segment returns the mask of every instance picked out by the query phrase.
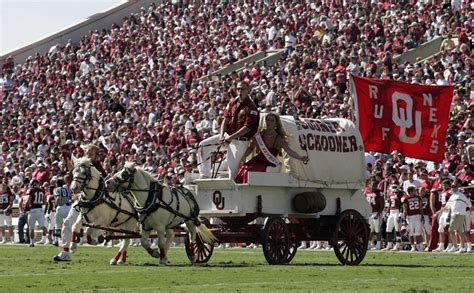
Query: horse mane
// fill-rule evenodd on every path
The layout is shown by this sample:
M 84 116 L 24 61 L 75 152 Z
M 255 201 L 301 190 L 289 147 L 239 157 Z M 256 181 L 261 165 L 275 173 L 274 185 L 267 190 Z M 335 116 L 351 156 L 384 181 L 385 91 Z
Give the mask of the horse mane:
M 91 161 L 88 157 L 83 157 L 76 159 L 74 162 L 74 167 L 76 167 L 82 165 L 86 165 L 90 166 L 90 169 L 93 174 L 94 172 L 94 175 L 97 175 L 97 173 L 99 177 L 103 177 L 102 176 L 99 172 L 94 166 Z
M 74 161 L 74 165 L 75 167 L 81 165 L 92 165 L 92 163 L 90 159 L 86 157 L 83 157 L 79 158 Z
M 157 182 L 158 180 L 158 175 L 153 173 L 146 170 L 140 166 L 133 162 L 125 162 L 125 163 L 124 167 L 129 168 L 133 168 L 142 172 L 145 177 L 146 177 L 153 182 Z

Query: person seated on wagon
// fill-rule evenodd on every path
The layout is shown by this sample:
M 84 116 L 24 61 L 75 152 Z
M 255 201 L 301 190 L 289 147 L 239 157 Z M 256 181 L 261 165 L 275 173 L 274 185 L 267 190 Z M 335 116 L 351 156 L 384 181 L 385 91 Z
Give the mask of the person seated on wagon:
M 277 167 L 280 163 L 276 157 L 280 154 L 282 149 L 286 151 L 290 157 L 306 162 L 309 158 L 306 156 L 297 154 L 295 151 L 290 148 L 287 142 L 287 136 L 283 128 L 279 115 L 272 113 L 266 115 L 263 129 L 260 131 L 252 138 L 250 146 L 244 156 L 243 161 L 255 149 L 258 151 L 258 155 L 242 165 L 235 179 L 235 183 L 248 183 L 248 172 L 265 172 L 268 166 Z

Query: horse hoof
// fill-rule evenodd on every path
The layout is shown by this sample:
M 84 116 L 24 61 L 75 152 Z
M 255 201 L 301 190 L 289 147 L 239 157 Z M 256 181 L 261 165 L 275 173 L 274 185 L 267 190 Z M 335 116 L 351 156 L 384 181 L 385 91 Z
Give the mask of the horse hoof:
M 111 259 L 110 261 L 110 265 L 117 265 L 117 261 L 115 259 Z
M 195 256 L 193 257 L 189 257 L 189 259 L 191 263 L 191 265 L 195 265 L 196 263 L 196 257 Z
M 166 258 L 164 259 L 160 259 L 160 266 L 166 266 L 167 264 L 167 259 Z
M 120 260 L 117 261 L 117 265 L 121 265 L 125 263 L 120 259 Z

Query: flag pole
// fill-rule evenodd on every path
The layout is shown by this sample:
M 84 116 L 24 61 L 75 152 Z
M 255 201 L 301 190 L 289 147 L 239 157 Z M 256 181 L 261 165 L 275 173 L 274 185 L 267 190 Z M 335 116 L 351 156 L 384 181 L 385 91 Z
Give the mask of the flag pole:
M 352 74 L 350 74 L 349 81 L 350 98 L 352 105 L 352 110 L 353 108 L 352 115 L 352 120 L 357 127 L 358 129 L 359 125 L 359 120 L 358 118 L 359 114 L 358 109 L 357 94 Z

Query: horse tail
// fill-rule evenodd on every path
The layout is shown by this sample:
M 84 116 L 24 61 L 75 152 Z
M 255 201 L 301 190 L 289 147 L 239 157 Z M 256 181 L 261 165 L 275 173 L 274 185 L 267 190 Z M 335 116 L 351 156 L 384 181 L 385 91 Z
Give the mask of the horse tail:
M 197 233 L 201 240 L 206 243 L 211 244 L 211 245 L 218 240 L 214 235 L 207 227 L 205 224 L 201 223 L 196 227 L 196 229 Z

